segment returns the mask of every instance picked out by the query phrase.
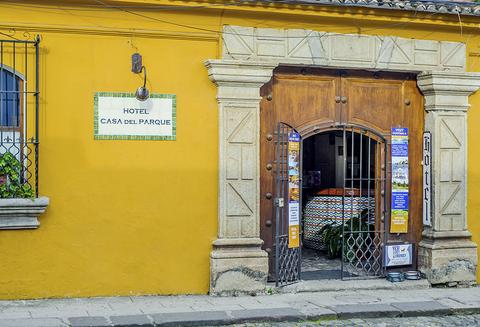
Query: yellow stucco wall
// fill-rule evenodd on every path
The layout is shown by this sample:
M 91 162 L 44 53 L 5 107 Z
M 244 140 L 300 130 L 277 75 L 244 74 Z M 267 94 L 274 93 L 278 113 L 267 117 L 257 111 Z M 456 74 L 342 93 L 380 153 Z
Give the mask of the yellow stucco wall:
M 478 127 L 480 126 L 480 91 L 477 91 L 470 99 L 471 108 L 468 114 L 468 150 L 468 173 L 467 177 L 468 181 L 468 199 L 467 204 L 468 224 L 469 230 L 472 234 L 472 240 L 480 246 L 480 163 L 480 132 Z M 477 283 L 480 284 L 480 263 L 477 267 Z M 476 71 L 479 71 L 479 64 L 480 58 L 476 56 L 475 61 Z M 480 248 L 477 248 L 478 257 L 480 257 Z M 477 53 L 478 51 L 478 44 L 477 46 Z
M 412 18 L 412 12 L 378 11 L 374 17 L 372 10 L 325 8 L 303 11 L 297 8 L 279 8 L 243 7 L 238 10 L 227 6 L 188 3 L 196 6 L 215 7 L 167 10 L 123 11 L 116 8 L 104 9 L 78 6 L 58 9 L 56 1 L 42 1 L 52 6 L 18 1 L 22 4 L 0 5 L 0 31 L 22 39 L 38 33 L 42 36 L 41 55 L 40 193 L 50 197 L 51 203 L 46 214 L 41 217 L 41 228 L 31 231 L 0 231 L 0 299 L 145 294 L 207 293 L 209 280 L 209 252 L 217 231 L 218 117 L 214 85 L 209 81 L 203 63 L 205 59 L 220 57 L 220 39 L 216 33 L 223 24 L 279 28 L 303 28 L 344 33 L 357 33 L 467 42 L 469 71 L 479 71 L 480 36 L 474 31 L 474 20 L 464 19 L 461 30 L 458 22 L 448 16 L 443 22 L 440 15 Z M 93 92 L 133 92 L 141 83 L 141 78 L 130 72 L 130 55 L 139 51 L 148 69 L 149 88 L 156 93 L 172 93 L 177 95 L 177 141 L 93 141 Z M 469 224 L 476 241 L 480 243 L 480 191 L 475 186 L 480 184 L 480 142 L 476 136 L 480 119 L 480 93 L 472 97 L 473 108 L 469 114 Z M 131 0 L 130 4 L 145 4 L 150 1 Z M 186 7 L 182 2 L 164 2 Z

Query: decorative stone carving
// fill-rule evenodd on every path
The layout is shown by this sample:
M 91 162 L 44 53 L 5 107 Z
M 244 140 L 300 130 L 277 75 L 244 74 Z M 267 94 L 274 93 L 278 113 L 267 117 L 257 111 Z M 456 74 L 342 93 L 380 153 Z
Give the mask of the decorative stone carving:
M 213 244 L 214 248 L 211 254 L 211 294 L 219 294 L 256 293 L 264 290 L 268 271 L 267 253 L 260 249 L 263 242 L 259 239 L 259 174 L 258 170 L 259 160 L 259 88 L 271 78 L 274 65 L 245 65 L 215 60 L 211 60 L 206 63 L 210 79 L 218 86 L 219 120 L 219 145 L 220 149 L 219 176 L 219 225 L 218 238 Z
M 223 37 L 223 59 L 206 61 L 206 65 L 210 79 L 218 86 L 219 124 L 219 220 L 218 239 L 214 242 L 211 257 L 210 294 L 227 294 L 261 292 L 265 288 L 268 269 L 267 254 L 261 250 L 262 242 L 259 237 L 259 175 L 259 88 L 270 80 L 274 68 L 281 64 L 296 64 L 363 69 L 396 70 L 416 72 L 427 71 L 449 71 L 453 73 L 438 73 L 424 74 L 419 83 L 426 97 L 427 120 L 426 125 L 432 133 L 432 140 L 441 139 L 442 143 L 434 143 L 435 177 L 434 193 L 436 204 L 433 220 L 435 235 L 460 235 L 460 245 L 452 249 L 452 243 L 433 242 L 429 251 L 427 243 L 421 243 L 425 250 L 421 250 L 423 267 L 442 266 L 440 248 L 445 249 L 445 258 L 467 258 L 468 264 L 463 264 L 463 259 L 451 263 L 447 270 L 450 280 L 470 280 L 476 265 L 475 245 L 467 240 L 469 236 L 466 226 L 465 195 L 466 185 L 466 159 L 458 169 L 452 158 L 466 158 L 466 111 L 468 107 L 468 94 L 476 88 L 469 89 L 468 86 L 477 74 L 454 73 L 465 71 L 466 55 L 465 44 L 461 43 L 361 35 L 346 35 L 297 29 L 291 30 L 280 30 L 233 26 L 225 26 Z M 438 282 L 435 273 L 426 273 L 432 282 Z M 463 277 L 459 273 L 462 269 L 469 272 Z M 440 168 L 439 163 L 442 159 L 446 162 Z M 460 249 L 457 256 L 454 249 Z
M 431 283 L 453 285 L 458 283 L 469 284 L 476 282 L 477 258 L 477 245 L 470 240 L 471 235 L 467 228 L 466 194 L 467 184 L 467 124 L 468 96 L 480 88 L 480 74 L 474 73 L 456 73 L 432 72 L 418 75 L 418 85 L 425 96 L 425 108 L 427 112 L 425 123 L 425 130 L 432 132 L 432 147 L 433 151 L 432 170 L 433 191 L 432 206 L 432 227 L 425 227 L 422 241 L 419 246 L 419 266 Z
M 465 44 L 461 43 L 444 41 L 420 40 L 386 36 L 376 36 L 353 34 L 342 34 L 321 32 L 299 29 L 291 29 L 283 30 L 247 27 L 233 26 L 225 26 L 223 37 L 223 59 L 229 59 L 247 61 L 265 61 L 279 63 L 296 63 L 348 68 L 368 68 L 402 70 L 419 71 L 429 70 L 442 71 L 464 71 L 466 66 L 466 51 Z
M 40 198 L 28 199 L 19 198 L 5 199 L 0 199 L 0 229 L 35 229 L 39 227 L 38 217 L 44 213 L 49 203 L 49 198 L 45 197 L 38 197 Z

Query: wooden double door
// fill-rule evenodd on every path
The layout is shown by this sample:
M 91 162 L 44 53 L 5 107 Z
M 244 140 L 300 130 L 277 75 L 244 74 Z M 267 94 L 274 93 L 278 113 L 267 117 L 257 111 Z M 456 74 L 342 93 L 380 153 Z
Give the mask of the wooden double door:
M 260 142 L 261 196 L 260 225 L 261 237 L 264 242 L 263 248 L 269 255 L 269 278 L 274 279 L 275 255 L 275 217 L 274 202 L 275 180 L 275 132 L 279 122 L 287 123 L 295 128 L 304 139 L 323 131 L 339 129 L 346 125 L 363 127 L 374 131 L 386 139 L 388 151 L 390 151 L 391 129 L 395 127 L 409 128 L 409 209 L 408 234 L 387 234 L 385 242 L 396 243 L 408 242 L 414 244 L 414 254 L 421 238 L 422 226 L 422 138 L 424 117 L 423 98 L 416 84 L 416 76 L 412 74 L 326 69 L 298 67 L 280 67 L 275 70 L 271 81 L 261 88 L 260 123 L 261 127 Z M 390 207 L 391 155 L 387 153 L 385 162 L 379 168 L 383 170 L 386 179 L 385 206 L 384 220 L 388 232 Z M 415 261 L 412 268 L 416 268 Z

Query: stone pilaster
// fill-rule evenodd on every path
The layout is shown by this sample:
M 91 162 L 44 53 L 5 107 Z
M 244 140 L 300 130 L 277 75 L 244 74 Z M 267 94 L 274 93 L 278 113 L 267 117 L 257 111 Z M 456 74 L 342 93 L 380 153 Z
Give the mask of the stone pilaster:
M 445 284 L 451 286 L 459 284 L 472 284 L 476 282 L 477 259 L 477 245 L 471 241 L 471 235 L 467 227 L 467 124 L 468 96 L 480 88 L 480 74 L 472 73 L 430 72 L 418 75 L 418 85 L 425 97 L 425 130 L 432 133 L 432 179 L 433 183 L 432 206 L 432 226 L 424 226 L 423 239 L 419 245 L 419 268 L 427 277 L 432 284 Z
M 210 294 L 258 293 L 265 289 L 268 270 L 267 253 L 261 250 L 259 206 L 259 119 L 260 87 L 271 79 L 274 65 L 245 64 L 240 62 L 220 60 L 208 60 L 206 64 L 210 79 L 218 86 L 219 124 L 219 186 L 218 239 L 214 241 L 211 256 Z

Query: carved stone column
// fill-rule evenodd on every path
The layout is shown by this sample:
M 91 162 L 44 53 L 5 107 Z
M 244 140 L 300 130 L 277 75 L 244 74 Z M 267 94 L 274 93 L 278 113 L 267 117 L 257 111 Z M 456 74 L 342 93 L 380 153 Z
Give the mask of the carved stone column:
M 477 245 L 471 241 L 471 235 L 467 227 L 467 137 L 467 112 L 469 108 L 468 96 L 480 88 L 480 74 L 471 73 L 429 72 L 418 75 L 418 85 L 425 97 L 425 130 L 432 133 L 432 177 L 433 183 L 432 206 L 432 227 L 424 226 L 423 239 L 419 245 L 419 268 L 427 277 L 432 284 L 445 284 L 449 286 L 454 286 L 458 284 L 473 284 L 476 280 L 477 256 Z
M 211 267 L 210 294 L 258 293 L 265 289 L 268 270 L 267 253 L 261 249 L 259 208 L 259 117 L 260 87 L 271 79 L 274 64 L 258 64 L 224 60 L 208 60 L 206 64 L 210 79 L 218 86 L 219 122 L 219 188 L 218 239 L 213 242 L 213 250 L 211 254 Z

